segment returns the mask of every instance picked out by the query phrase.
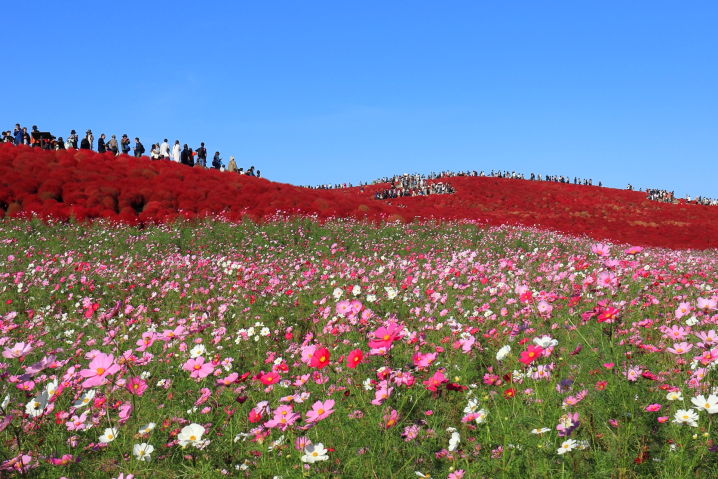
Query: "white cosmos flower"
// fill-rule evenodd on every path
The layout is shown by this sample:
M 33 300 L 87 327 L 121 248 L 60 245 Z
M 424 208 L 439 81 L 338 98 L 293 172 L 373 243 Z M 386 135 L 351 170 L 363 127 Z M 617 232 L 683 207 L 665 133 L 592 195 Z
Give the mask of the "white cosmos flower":
M 115 440 L 118 432 L 116 428 L 106 428 L 101 436 L 100 435 L 99 442 L 102 443 L 107 443 L 111 442 Z
M 666 399 L 670 401 L 683 400 L 682 392 L 678 391 L 672 391 L 667 394 Z
M 357 296 L 361 294 L 361 288 L 359 285 L 355 285 L 352 289 L 352 294 L 355 296 Z
M 202 344 L 197 344 L 190 350 L 190 354 L 191 358 L 196 358 L 200 356 L 203 356 L 206 351 L 206 347 Z
M 148 461 L 151 459 L 150 454 L 154 451 L 154 447 L 150 444 L 144 443 L 139 444 L 135 444 L 133 447 L 133 454 L 138 460 L 143 461 Z
M 541 348 L 546 349 L 550 347 L 554 347 L 558 345 L 558 341 L 554 339 L 547 335 L 542 335 L 544 336 L 538 337 L 533 339 L 533 343 Z
M 550 430 L 551 429 L 543 427 L 545 428 L 536 428 L 531 430 L 531 433 L 537 435 L 543 434 L 550 431 Z
M 332 294 L 332 295 L 337 301 L 343 295 L 343 291 L 341 288 L 337 287 L 338 288 L 335 288 Z
M 93 389 L 88 389 L 90 390 L 85 391 L 79 399 L 73 403 L 73 407 L 78 408 L 84 407 L 90 403 L 94 398 L 97 392 Z
M 505 345 L 498 350 L 496 354 L 496 358 L 498 361 L 502 361 L 504 359 L 510 354 L 511 350 L 511 349 L 510 345 Z
M 700 395 L 693 398 L 691 400 L 697 410 L 703 410 L 711 414 L 718 413 L 718 396 L 712 394 L 707 397 L 707 399 L 704 395 Z
M 25 413 L 32 417 L 38 417 L 42 415 L 48 403 L 48 399 L 47 391 L 44 391 L 35 398 L 29 401 L 26 405 L 25 409 Z
M 388 299 L 393 299 L 397 296 L 398 292 L 395 288 L 391 287 L 386 287 L 384 288 L 387 294 Z
M 479 400 L 474 397 L 472 397 L 468 399 L 467 404 L 463 411 L 466 414 L 471 414 L 477 412 L 478 410 Z
M 679 424 L 687 424 L 693 427 L 697 427 L 698 414 L 692 410 L 686 410 L 680 409 L 676 411 L 673 422 Z
M 686 325 L 691 326 L 693 326 L 697 324 L 698 323 L 698 319 L 693 315 L 685 321 Z
M 140 427 L 138 433 L 142 435 L 147 434 L 148 434 L 155 428 L 156 424 L 152 422 L 149 423 Z
M 304 450 L 305 454 L 301 457 L 301 461 L 307 463 L 313 463 L 319 461 L 323 461 L 328 459 L 327 450 L 322 443 L 318 443 L 312 444 L 306 446 Z
M 196 423 L 192 423 L 192 424 L 185 426 L 180 432 L 177 437 L 178 443 L 181 447 L 185 447 L 188 445 L 197 445 L 201 440 L 201 438 L 204 433 L 204 427 Z
M 571 439 L 566 439 L 568 440 L 564 441 L 558 449 L 557 452 L 560 455 L 564 454 L 571 451 L 577 446 L 577 442 L 575 440 Z
M 488 414 L 486 410 L 485 409 L 481 409 L 476 412 L 476 416 L 475 421 L 478 424 L 484 423 Z
M 448 451 L 452 452 L 456 450 L 460 441 L 460 435 L 456 429 L 454 428 L 448 428 L 446 431 L 451 433 L 451 436 L 449 440 L 449 444 Z
M 57 391 L 58 386 L 58 382 L 56 379 L 46 384 L 45 389 L 47 393 L 49 398 L 51 398 Z

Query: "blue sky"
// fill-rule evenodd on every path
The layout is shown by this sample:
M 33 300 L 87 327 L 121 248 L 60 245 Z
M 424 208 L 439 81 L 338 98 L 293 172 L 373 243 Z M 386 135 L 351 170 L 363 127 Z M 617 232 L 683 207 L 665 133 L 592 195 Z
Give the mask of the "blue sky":
M 326 1 L 208 2 L 31 2 L 11 11 L 19 17 L 5 20 L 0 36 L 6 52 L 1 76 L 3 130 L 19 122 L 66 136 L 70 129 L 139 136 L 146 145 L 166 137 L 196 147 L 203 140 L 211 153 L 219 149 L 225 161 L 234 154 L 240 166 L 256 165 L 269 179 L 296 184 L 367 180 L 396 173 L 440 170 L 499 169 L 589 177 L 612 186 L 660 187 L 684 194 L 718 197 L 718 28 L 718 3 L 706 1 L 556 1 L 548 2 L 418 1 Z

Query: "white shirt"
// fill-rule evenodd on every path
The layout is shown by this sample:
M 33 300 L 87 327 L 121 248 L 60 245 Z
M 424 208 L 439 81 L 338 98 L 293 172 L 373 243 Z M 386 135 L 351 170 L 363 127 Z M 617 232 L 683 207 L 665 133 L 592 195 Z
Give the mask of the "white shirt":
M 168 143 L 167 142 L 163 142 L 160 147 L 160 155 L 162 156 L 169 157 L 170 148 Z

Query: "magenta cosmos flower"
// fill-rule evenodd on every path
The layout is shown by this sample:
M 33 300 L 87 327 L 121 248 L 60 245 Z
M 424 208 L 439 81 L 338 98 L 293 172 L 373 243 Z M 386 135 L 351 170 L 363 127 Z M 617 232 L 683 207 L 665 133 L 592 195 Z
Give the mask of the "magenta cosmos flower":
M 114 356 L 102 353 L 98 353 L 91 361 L 88 368 L 80 371 L 80 375 L 85 378 L 82 384 L 82 388 L 90 388 L 104 384 L 106 377 L 116 373 L 120 370 L 120 366 L 114 362 Z

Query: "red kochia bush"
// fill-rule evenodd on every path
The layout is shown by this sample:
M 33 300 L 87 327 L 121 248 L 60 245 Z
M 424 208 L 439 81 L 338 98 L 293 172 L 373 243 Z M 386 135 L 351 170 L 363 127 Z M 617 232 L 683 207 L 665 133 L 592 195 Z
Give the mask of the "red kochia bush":
M 440 195 L 379 201 L 374 199 L 375 191 L 386 189 L 386 184 L 335 190 L 312 190 L 226 172 L 188 167 L 170 162 L 78 150 L 48 151 L 0 143 L 0 217 L 36 214 L 45 217 L 84 220 L 96 218 L 106 218 L 134 224 L 166 221 L 181 217 L 201 217 L 219 214 L 238 221 L 245 217 L 260 220 L 278 213 L 335 217 L 365 218 L 370 220 L 411 221 L 416 219 L 473 220 L 494 225 L 505 224 L 536 226 L 574 234 L 635 244 L 683 248 L 708 248 L 718 246 L 718 207 L 679 204 L 674 205 L 649 201 L 642 192 L 576 185 L 480 177 L 457 177 L 440 180 L 451 184 L 457 192 L 452 195 Z

